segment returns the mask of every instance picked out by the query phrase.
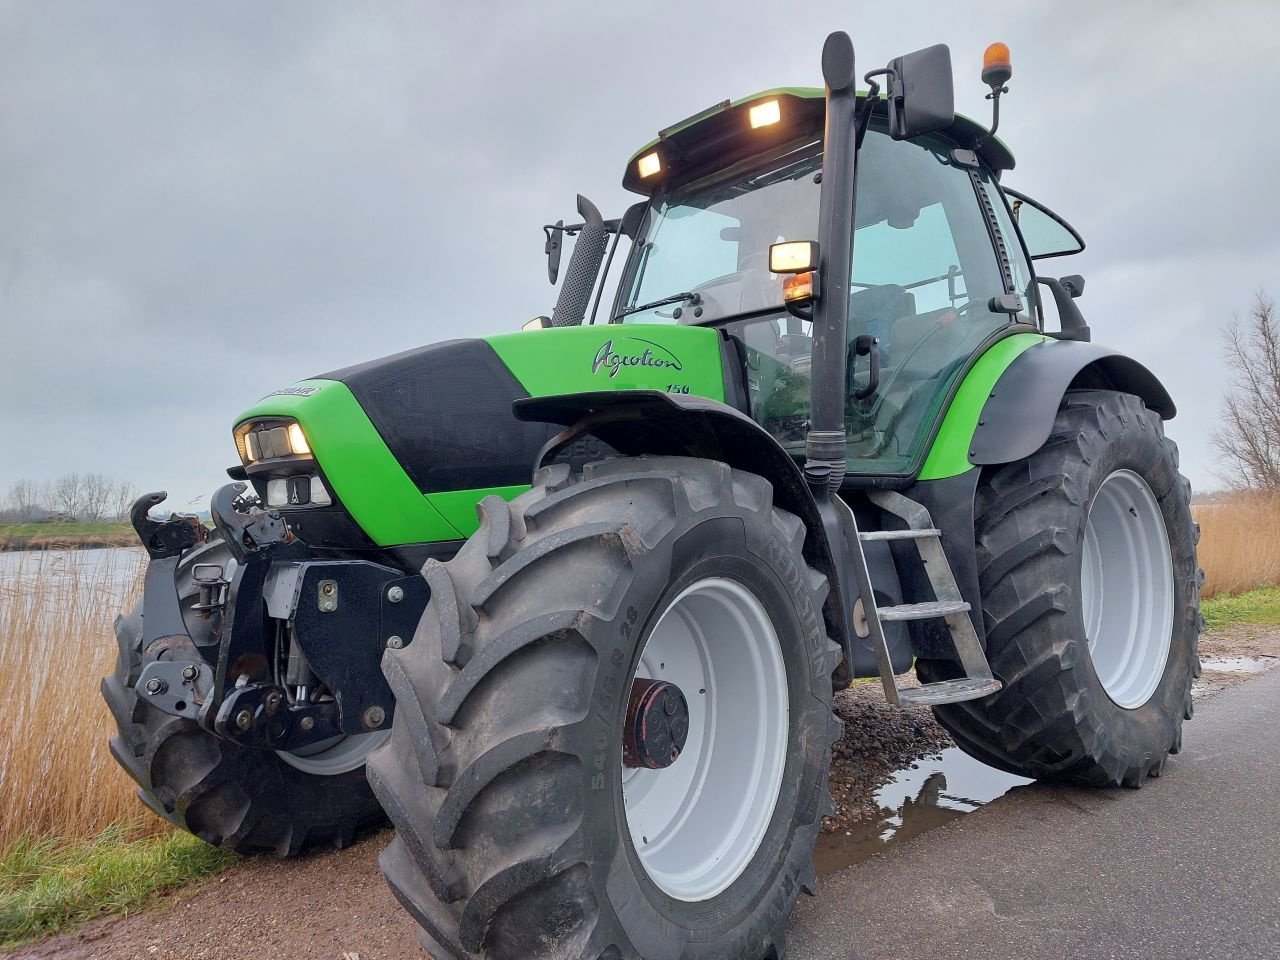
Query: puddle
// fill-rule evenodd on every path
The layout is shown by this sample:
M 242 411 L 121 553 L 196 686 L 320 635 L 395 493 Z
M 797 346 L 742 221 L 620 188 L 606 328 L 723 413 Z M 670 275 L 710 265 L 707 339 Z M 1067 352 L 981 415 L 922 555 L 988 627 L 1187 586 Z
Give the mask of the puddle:
M 901 842 L 972 812 L 1018 786 L 1032 781 L 990 767 L 966 755 L 957 747 L 943 750 L 939 757 L 919 761 L 913 769 L 903 770 L 876 792 L 875 803 L 879 810 L 879 818 L 853 823 L 848 831 L 819 835 L 814 856 L 815 867 L 819 877 L 828 875 L 869 857 L 893 844 Z
M 1273 667 L 1277 661 L 1274 657 L 1221 657 L 1219 658 L 1202 658 L 1202 667 L 1204 671 L 1231 673 L 1261 673 Z

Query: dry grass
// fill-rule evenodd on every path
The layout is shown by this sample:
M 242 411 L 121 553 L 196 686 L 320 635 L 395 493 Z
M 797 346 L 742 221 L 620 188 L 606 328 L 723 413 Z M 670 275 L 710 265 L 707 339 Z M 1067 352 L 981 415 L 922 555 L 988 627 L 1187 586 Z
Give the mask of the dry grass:
M 26 554 L 16 578 L 6 573 L 0 586 L 0 702 L 0 853 L 32 838 L 89 839 L 110 828 L 133 835 L 159 831 L 160 821 L 144 810 L 134 794 L 133 784 L 109 755 L 107 741 L 115 726 L 98 690 L 99 680 L 113 669 L 116 647 L 112 627 L 113 618 L 139 595 L 143 555 L 138 551 L 112 551 L 101 563 L 89 565 L 90 552 Z
M 1264 586 L 1280 586 L 1280 495 L 1256 494 L 1230 494 L 1212 503 L 1195 504 L 1194 514 L 1201 527 L 1201 539 L 1198 550 L 1200 564 L 1207 574 L 1202 596 L 1206 599 L 1221 595 L 1242 593 Z

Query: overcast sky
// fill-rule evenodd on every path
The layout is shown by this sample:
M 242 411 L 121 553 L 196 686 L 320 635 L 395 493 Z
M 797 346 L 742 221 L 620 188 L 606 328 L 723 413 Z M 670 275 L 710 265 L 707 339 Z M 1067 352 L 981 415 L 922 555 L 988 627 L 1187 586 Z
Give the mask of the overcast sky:
M 861 72 L 936 41 L 951 45 L 959 111 L 985 120 L 990 114 L 978 76 L 983 48 L 994 39 L 1010 44 L 1015 71 L 1000 126 L 1019 163 L 1004 181 L 1053 206 L 1085 235 L 1086 254 L 1045 264 L 1048 272 L 1082 272 L 1089 284 L 1081 304 L 1098 340 L 1130 353 L 1164 380 L 1181 411 L 1169 427 L 1196 488 L 1218 486 L 1209 439 L 1225 388 L 1219 329 L 1263 287 L 1280 294 L 1280 191 L 1277 187 L 1280 4 L 1271 2 L 877 3 L 608 3 L 102 2 L 0 1 L 0 492 L 17 478 L 50 479 L 67 470 L 100 471 L 185 502 L 216 489 L 236 457 L 229 430 L 237 413 L 271 390 L 328 369 L 453 336 L 512 330 L 552 305 L 539 225 L 572 214 L 578 190 L 615 216 L 630 202 L 620 183 L 626 158 L 660 129 L 717 101 L 784 84 L 820 85 L 819 52 L 827 31 L 844 28 L 854 38 Z

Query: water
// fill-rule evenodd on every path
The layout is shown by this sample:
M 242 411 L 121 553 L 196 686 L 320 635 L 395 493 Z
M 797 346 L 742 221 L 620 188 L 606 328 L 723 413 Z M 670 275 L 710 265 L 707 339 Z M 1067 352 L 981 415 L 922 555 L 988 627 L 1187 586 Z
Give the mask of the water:
M 902 771 L 877 791 L 874 801 L 880 812 L 877 819 L 859 822 L 848 833 L 820 834 L 814 856 L 815 867 L 819 876 L 828 875 L 869 857 L 893 844 L 902 842 L 974 811 L 1018 786 L 1030 783 L 1029 779 L 999 771 L 968 756 L 957 747 L 943 750 L 939 757 L 920 761 L 911 768 Z
M 100 549 L 23 551 L 0 552 L 0 604 L 19 603 L 30 606 L 43 597 L 43 603 L 66 602 L 67 596 L 64 590 L 47 589 L 48 581 L 56 579 L 74 582 L 83 599 L 92 598 L 121 607 L 128 603 L 137 577 L 145 558 L 140 548 L 104 548 Z
M 1204 671 L 1231 673 L 1261 673 L 1269 669 L 1277 663 L 1277 659 L 1273 657 L 1222 657 L 1218 658 L 1202 658 L 1202 667 Z

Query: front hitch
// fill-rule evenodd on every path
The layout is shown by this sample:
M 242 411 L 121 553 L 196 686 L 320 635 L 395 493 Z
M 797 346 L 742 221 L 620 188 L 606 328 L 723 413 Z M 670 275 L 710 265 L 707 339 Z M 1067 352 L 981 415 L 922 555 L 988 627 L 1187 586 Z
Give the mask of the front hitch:
M 210 509 L 213 520 L 239 564 L 247 562 L 251 554 L 261 554 L 277 544 L 289 543 L 294 538 L 278 510 L 251 510 L 257 502 L 256 497 L 244 497 L 247 486 L 243 481 L 222 486 L 211 498 Z
M 149 516 L 149 510 L 167 499 L 167 491 L 158 491 L 144 495 L 134 502 L 130 511 L 131 523 L 152 560 L 177 557 L 186 550 L 208 539 L 208 531 L 196 515 L 172 513 L 168 520 L 156 521 Z

